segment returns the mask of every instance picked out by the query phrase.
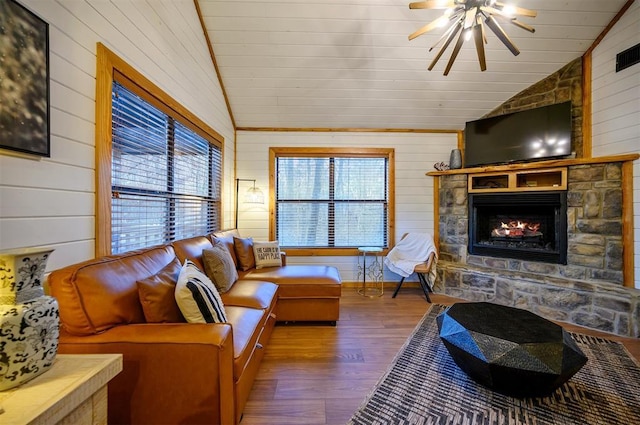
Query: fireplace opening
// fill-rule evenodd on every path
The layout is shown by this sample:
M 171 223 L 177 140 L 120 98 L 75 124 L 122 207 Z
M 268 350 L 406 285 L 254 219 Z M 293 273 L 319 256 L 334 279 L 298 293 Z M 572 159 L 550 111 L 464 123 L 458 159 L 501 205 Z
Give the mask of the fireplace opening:
M 506 258 L 525 259 L 562 264 L 566 264 L 567 238 L 566 211 L 566 192 L 558 191 L 541 192 L 469 194 L 469 250 L 470 254 Z

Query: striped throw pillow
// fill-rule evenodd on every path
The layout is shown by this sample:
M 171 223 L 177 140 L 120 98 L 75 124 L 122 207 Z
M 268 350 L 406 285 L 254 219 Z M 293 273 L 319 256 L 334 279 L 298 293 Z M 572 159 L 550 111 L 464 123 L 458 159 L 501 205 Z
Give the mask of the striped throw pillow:
M 180 310 L 188 323 L 221 323 L 227 321 L 226 312 L 219 294 L 215 286 L 211 281 L 194 263 L 187 259 L 184 263 L 179 275 L 175 291 L 175 298 Z

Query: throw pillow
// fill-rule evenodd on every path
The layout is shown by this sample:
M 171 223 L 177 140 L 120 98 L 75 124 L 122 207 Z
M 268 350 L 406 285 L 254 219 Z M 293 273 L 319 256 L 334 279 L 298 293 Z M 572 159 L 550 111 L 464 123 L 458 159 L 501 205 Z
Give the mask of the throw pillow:
M 240 238 L 234 237 L 234 246 L 238 263 L 238 268 L 243 271 L 246 271 L 250 269 L 255 267 L 255 259 L 253 249 L 253 242 L 252 238 Z
M 227 321 L 226 312 L 217 290 L 209 278 L 190 260 L 186 259 L 179 275 L 175 291 L 175 299 L 185 319 L 190 323 L 219 323 Z
M 165 322 L 169 323 L 186 322 L 176 302 L 174 294 L 177 280 L 182 266 L 177 258 L 155 275 L 148 277 L 148 278 L 137 281 L 137 288 L 146 322 L 151 323 L 160 323 Z
M 255 257 L 256 269 L 260 269 L 264 267 L 271 267 L 282 266 L 282 263 L 278 241 L 262 242 L 255 241 L 253 245 L 254 257 Z
M 234 235 L 228 235 L 223 237 L 221 236 L 215 236 L 215 234 L 211 237 L 213 244 L 220 243 L 225 246 L 229 253 L 234 263 L 234 267 L 238 268 L 238 261 L 235 253 L 234 242 Z
M 212 248 L 203 250 L 202 258 L 206 275 L 212 280 L 218 290 L 222 293 L 228 291 L 238 278 L 238 273 L 236 267 L 230 254 L 226 247 L 220 243 L 216 243 Z

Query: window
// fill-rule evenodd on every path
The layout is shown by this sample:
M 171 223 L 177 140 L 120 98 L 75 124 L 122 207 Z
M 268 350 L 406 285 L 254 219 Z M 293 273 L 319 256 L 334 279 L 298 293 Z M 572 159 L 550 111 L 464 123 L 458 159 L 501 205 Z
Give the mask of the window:
M 346 253 L 360 246 L 388 247 L 393 216 L 392 192 L 393 172 L 393 149 L 301 149 L 273 148 L 272 152 L 274 172 L 275 214 L 275 237 L 283 247 L 306 249 L 344 249 Z
M 98 94 L 103 87 L 105 97 L 107 86 L 110 92 L 107 103 L 97 95 L 96 109 L 101 111 L 96 120 L 96 144 L 98 152 L 98 217 L 96 255 L 114 254 L 165 243 L 175 240 L 209 233 L 220 228 L 222 168 L 222 137 L 198 120 L 171 98 L 134 71 L 100 44 L 98 62 L 109 62 L 112 67 L 107 82 L 98 82 Z M 108 61 L 100 54 L 107 54 Z M 109 119 L 99 119 L 101 115 Z
M 113 85 L 112 108 L 112 196 L 111 217 L 112 253 L 118 253 L 193 236 L 206 234 L 219 228 L 219 206 L 221 174 L 221 151 L 173 117 L 160 111 L 116 81 Z

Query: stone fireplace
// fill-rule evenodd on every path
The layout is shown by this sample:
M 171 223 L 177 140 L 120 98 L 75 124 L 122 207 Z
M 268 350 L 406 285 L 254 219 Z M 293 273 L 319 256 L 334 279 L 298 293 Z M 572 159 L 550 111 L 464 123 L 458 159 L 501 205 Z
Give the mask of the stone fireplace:
M 542 163 L 427 173 L 437 177 L 439 258 L 436 291 L 471 301 L 486 301 L 527 309 L 552 320 L 567 322 L 625 336 L 640 337 L 640 291 L 624 286 L 623 183 L 623 159 L 606 158 L 599 162 L 592 160 L 572 160 L 554 161 L 553 166 L 563 165 L 567 177 L 560 188 L 554 182 L 549 192 L 523 184 L 522 193 L 500 193 L 506 186 L 496 189 L 493 184 L 496 176 L 491 176 L 492 185 L 475 184 L 469 176 L 487 171 L 542 168 Z M 498 221 L 519 236 L 509 239 L 503 230 L 494 231 L 495 239 L 490 237 Z M 518 228 L 518 221 L 532 223 L 528 229 Z M 525 234 L 533 238 L 524 244 Z
M 473 255 L 479 255 L 503 258 L 526 259 L 551 263 L 566 264 L 567 250 L 567 205 L 566 192 L 548 191 L 549 192 L 469 194 L 468 198 L 469 212 L 469 237 L 468 252 Z

